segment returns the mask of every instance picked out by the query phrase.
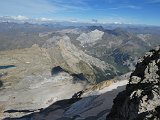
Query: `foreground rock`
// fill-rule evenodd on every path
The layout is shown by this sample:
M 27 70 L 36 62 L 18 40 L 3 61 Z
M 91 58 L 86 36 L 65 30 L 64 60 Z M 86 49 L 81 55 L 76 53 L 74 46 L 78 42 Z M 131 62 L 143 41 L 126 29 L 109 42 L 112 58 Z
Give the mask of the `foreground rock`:
M 130 78 L 129 83 L 126 88 L 126 90 L 118 94 L 118 95 L 114 100 L 114 104 L 110 113 L 107 117 L 106 120 L 160 120 L 160 71 L 160 46 L 159 46 L 154 50 L 149 51 L 151 52 L 147 52 L 145 56 L 138 61 L 140 62 L 137 63 L 135 71 L 132 73 Z

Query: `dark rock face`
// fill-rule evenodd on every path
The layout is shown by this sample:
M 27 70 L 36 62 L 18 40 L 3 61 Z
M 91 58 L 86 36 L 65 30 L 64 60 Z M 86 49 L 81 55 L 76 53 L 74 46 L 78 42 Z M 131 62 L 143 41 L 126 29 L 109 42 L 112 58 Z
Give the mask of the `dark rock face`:
M 0 89 L 3 85 L 3 83 L 0 79 Z
M 114 104 L 111 111 L 106 118 L 106 120 L 160 120 L 160 46 L 159 46 L 155 48 L 157 49 L 151 50 L 152 51 L 146 53 L 146 54 L 143 58 L 139 59 L 138 63 L 137 63 L 135 71 L 131 74 L 130 79 L 125 91 L 121 92 L 117 96 L 114 100 Z
M 52 68 L 51 73 L 52 75 L 57 74 L 61 72 L 67 72 L 68 74 L 68 72 L 59 66 Z

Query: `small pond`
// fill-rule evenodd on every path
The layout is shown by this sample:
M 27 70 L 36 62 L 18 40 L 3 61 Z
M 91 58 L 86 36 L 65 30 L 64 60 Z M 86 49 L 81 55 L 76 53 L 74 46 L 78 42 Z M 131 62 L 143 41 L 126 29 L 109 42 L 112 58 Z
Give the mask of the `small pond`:
M 4 66 L 0 66 L 0 70 L 3 69 L 13 68 L 17 66 L 13 65 L 6 65 Z

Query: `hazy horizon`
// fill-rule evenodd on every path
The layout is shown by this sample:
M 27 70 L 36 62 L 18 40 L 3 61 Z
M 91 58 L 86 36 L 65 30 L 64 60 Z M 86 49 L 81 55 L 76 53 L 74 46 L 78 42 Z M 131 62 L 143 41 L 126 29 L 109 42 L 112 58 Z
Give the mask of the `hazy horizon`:
M 63 0 L 29 0 L 25 1 L 17 0 L 4 0 L 6 1 L 1 1 L 0 8 L 0 16 L 10 16 L 15 19 L 20 20 L 35 19 L 39 19 L 43 21 L 50 21 L 54 20 L 63 21 L 80 22 L 95 23 L 107 23 L 126 24 L 137 24 L 154 25 L 159 26 L 160 17 L 157 15 L 157 11 L 160 11 L 160 0 L 98 0 L 100 1 L 94 0 L 67 0 L 69 1 Z

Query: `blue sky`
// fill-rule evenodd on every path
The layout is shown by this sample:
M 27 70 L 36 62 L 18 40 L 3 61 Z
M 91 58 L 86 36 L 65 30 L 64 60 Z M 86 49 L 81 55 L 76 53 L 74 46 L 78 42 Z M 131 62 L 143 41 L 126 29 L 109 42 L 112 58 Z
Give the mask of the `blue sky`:
M 93 22 L 97 21 L 101 23 L 123 23 L 138 24 L 159 25 L 160 25 L 160 0 L 1 0 L 0 3 L 0 16 L 25 16 L 29 18 L 44 18 L 58 20 L 76 21 L 89 22 Z

